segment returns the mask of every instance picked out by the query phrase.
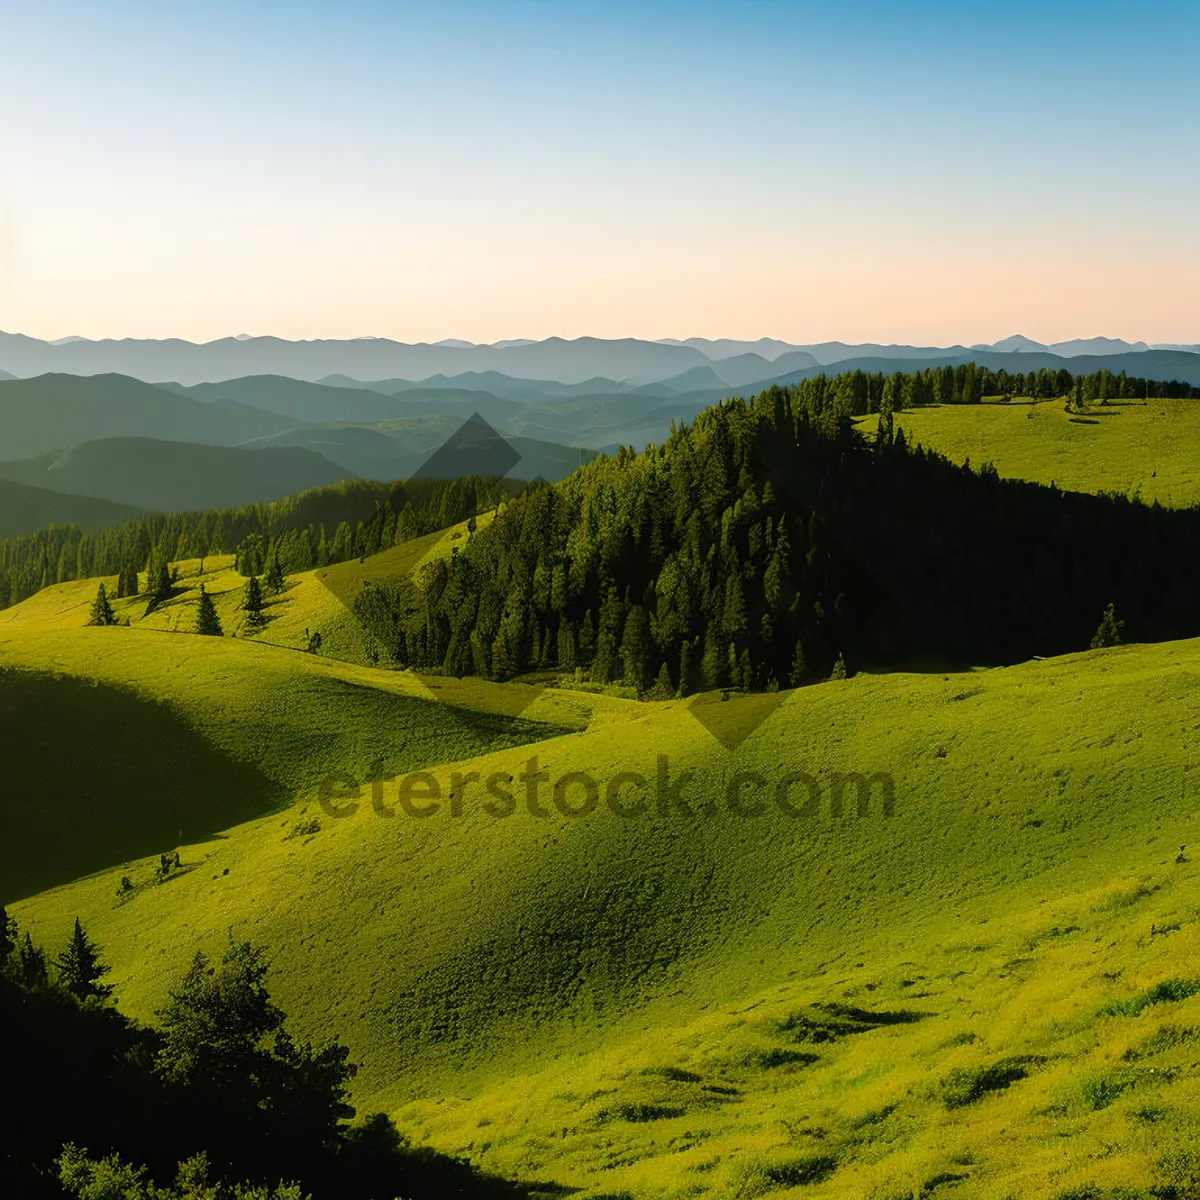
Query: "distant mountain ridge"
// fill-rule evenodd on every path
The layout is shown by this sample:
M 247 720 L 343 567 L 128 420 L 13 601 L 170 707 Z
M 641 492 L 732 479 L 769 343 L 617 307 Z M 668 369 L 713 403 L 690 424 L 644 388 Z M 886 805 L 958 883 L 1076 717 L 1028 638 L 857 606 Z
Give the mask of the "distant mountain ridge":
M 53 372 L 77 375 L 124 374 L 149 383 L 172 379 L 188 386 L 259 375 L 275 375 L 314 382 L 340 376 L 356 381 L 397 379 L 411 382 L 476 373 L 576 385 L 600 378 L 635 386 L 677 377 L 695 368 L 709 368 L 727 385 L 736 387 L 804 366 L 828 366 L 853 358 L 943 359 L 971 352 L 1049 352 L 1065 358 L 1150 351 L 1161 347 L 1109 338 L 1078 339 L 1047 345 L 1018 334 L 987 345 L 940 347 L 829 342 L 801 346 L 766 338 L 755 341 L 692 338 L 663 340 L 579 338 L 516 339 L 482 346 L 451 338 L 437 343 L 410 344 L 383 338 L 297 340 L 239 335 L 201 344 L 175 339 L 58 339 L 55 343 L 0 331 L 0 371 L 24 379 Z
M 212 404 L 168 391 L 125 376 L 111 375 L 84 377 L 50 374 L 31 379 L 0 381 L 0 454 L 7 459 L 24 458 L 98 438 L 132 436 L 227 446 L 280 431 L 296 424 L 295 420 L 226 399 Z
M 137 515 L 138 509 L 101 499 L 32 486 L 0 478 L 0 537 L 11 537 L 45 528 L 49 525 L 72 525 L 87 531 L 113 526 Z
M 266 502 L 356 476 L 311 449 L 288 447 L 253 449 L 215 446 L 138 437 L 97 439 L 69 449 L 18 461 L 0 462 L 0 478 L 55 492 L 107 500 L 134 508 L 158 511 L 189 511 Z

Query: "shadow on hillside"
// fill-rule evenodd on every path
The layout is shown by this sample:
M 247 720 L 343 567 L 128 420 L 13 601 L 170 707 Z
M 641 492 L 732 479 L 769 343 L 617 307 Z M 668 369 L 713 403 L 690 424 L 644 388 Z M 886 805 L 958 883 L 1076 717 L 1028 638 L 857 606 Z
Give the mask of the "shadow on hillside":
M 0 903 L 5 903 L 135 858 L 157 854 L 271 810 L 286 800 L 283 789 L 255 771 L 224 756 L 166 706 L 141 699 L 131 691 L 37 673 L 0 669 L 0 767 L 3 771 L 4 808 L 0 816 Z

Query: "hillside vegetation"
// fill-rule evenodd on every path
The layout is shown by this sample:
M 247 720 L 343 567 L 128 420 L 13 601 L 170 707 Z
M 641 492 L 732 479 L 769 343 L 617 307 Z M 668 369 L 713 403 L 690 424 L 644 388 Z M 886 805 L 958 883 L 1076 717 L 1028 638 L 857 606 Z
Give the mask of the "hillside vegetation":
M 110 959 L 121 1004 L 135 1015 L 154 1011 L 172 970 L 227 931 L 273 948 L 272 972 L 280 999 L 305 1032 L 336 1027 L 364 1066 L 354 1085 L 357 1104 L 388 1107 L 414 1137 L 513 1176 L 549 1178 L 596 1196 L 751 1196 L 797 1189 L 816 1197 L 889 1197 L 968 1180 L 971 1196 L 1055 1198 L 1085 1184 L 1143 1186 L 1187 1173 L 1196 1099 L 1188 1044 L 1200 1016 L 1200 962 L 1194 868 L 1176 854 L 1195 828 L 1197 642 L 1123 648 L 964 676 L 863 676 L 782 694 L 776 711 L 732 753 L 680 702 L 624 707 L 629 717 L 537 743 L 467 758 L 457 770 L 515 777 L 516 813 L 489 816 L 479 784 L 461 794 L 462 816 L 450 816 L 453 765 L 434 769 L 442 807 L 426 820 L 404 816 L 391 783 L 374 809 L 368 787 L 351 816 L 332 817 L 312 802 L 182 849 L 183 871 L 166 886 L 153 886 L 153 861 L 119 867 L 17 905 L 16 916 L 47 941 L 80 913 Z M 619 798 L 648 804 L 643 815 L 563 817 L 542 784 L 545 817 L 525 811 L 521 768 L 534 752 L 552 782 L 579 770 L 604 784 L 620 771 L 637 772 Z M 0 652 L 6 663 L 62 669 L 86 633 L 9 635 Z M 831 810 L 833 772 L 888 772 L 895 785 L 895 814 L 884 817 L 879 789 L 862 817 L 849 792 L 840 816 Z M 99 638 L 142 639 L 148 655 L 185 640 L 229 665 L 232 643 L 99 629 L 85 654 L 93 675 L 107 672 Z M 820 804 L 797 818 L 774 807 L 771 789 L 796 769 L 816 777 Z M 312 761 L 362 778 L 363 753 L 340 741 L 309 743 Z M 674 780 L 694 771 L 682 800 L 658 814 L 658 755 Z M 757 818 L 730 811 L 729 783 L 737 771 L 759 772 L 738 795 L 767 806 Z M 348 701 L 346 691 L 323 695 L 320 708 L 335 727 Z M 155 688 L 190 687 L 165 658 Z
M 387 1110 L 414 1145 L 468 1158 L 481 1170 L 536 1184 L 531 1194 L 627 1200 L 785 1196 L 837 1199 L 1186 1200 L 1200 1189 L 1200 913 L 1191 845 L 1200 803 L 1200 638 L 1085 650 L 1107 604 L 1109 641 L 1197 631 L 1196 513 L 1013 481 L 916 449 L 904 426 L 906 390 L 956 388 L 972 413 L 979 379 L 965 372 L 885 379 L 847 375 L 720 406 L 649 453 L 598 459 L 562 483 L 510 492 L 480 480 L 387 490 L 361 484 L 235 512 L 146 519 L 76 544 L 122 573 L 56 581 L 0 614 L 0 705 L 20 747 L 10 755 L 4 891 L 23 930 L 55 946 L 79 916 L 102 948 L 122 1011 L 149 1021 L 197 949 L 216 955 L 231 935 L 268 949 L 272 991 L 302 1039 L 336 1030 L 360 1069 L 351 1086 L 356 1108 Z M 246 579 L 286 552 L 288 576 L 251 623 Z M 33 538 L 3 545 L 22 570 L 55 542 Z M 103 580 L 116 625 L 87 626 Z M 862 408 L 875 423 L 869 440 L 850 428 Z M 895 669 L 910 656 L 924 659 L 921 675 Z M 220 636 L 195 636 L 201 611 Z

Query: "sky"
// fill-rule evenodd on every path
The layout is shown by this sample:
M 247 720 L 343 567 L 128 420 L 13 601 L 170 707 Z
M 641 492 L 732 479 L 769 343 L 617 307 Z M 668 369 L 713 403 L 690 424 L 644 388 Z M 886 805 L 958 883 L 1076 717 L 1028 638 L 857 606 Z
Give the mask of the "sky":
M 0 0 L 5 62 L 0 88 L 0 329 L 42 337 L 180 337 L 198 341 L 242 333 L 294 338 L 384 336 L 404 341 L 561 337 L 717 337 L 968 344 L 1020 333 L 1044 341 L 1103 335 L 1158 342 L 1200 343 L 1200 87 L 1200 0 L 913 3 L 523 3 L 213 2 Z

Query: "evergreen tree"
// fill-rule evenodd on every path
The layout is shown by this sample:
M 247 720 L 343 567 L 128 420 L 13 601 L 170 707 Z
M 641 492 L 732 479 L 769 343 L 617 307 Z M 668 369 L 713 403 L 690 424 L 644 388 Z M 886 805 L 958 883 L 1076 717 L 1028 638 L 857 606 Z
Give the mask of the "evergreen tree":
M 804 683 L 808 673 L 808 669 L 802 642 L 798 639 L 796 644 L 790 672 L 790 683 L 792 687 L 798 687 Z
M 263 613 L 264 600 L 262 587 L 257 577 L 251 575 L 245 586 L 242 608 L 247 614 L 246 623 L 251 630 L 262 628 L 266 623 L 266 618 Z
M 565 618 L 560 624 L 557 637 L 557 650 L 558 664 L 561 669 L 573 671 L 577 664 L 575 634 L 573 625 Z
M 271 593 L 277 595 L 283 591 L 286 585 L 286 577 L 282 569 L 277 547 L 273 552 L 266 576 L 266 584 Z
M 170 994 L 167 1004 L 158 1014 L 162 1037 L 154 1068 L 160 1079 L 220 1098 L 226 1112 L 259 1128 L 263 1133 L 294 1138 L 315 1146 L 335 1146 L 340 1122 L 355 1112 L 346 1102 L 346 1086 L 357 1070 L 349 1060 L 347 1048 L 335 1042 L 320 1049 L 293 1041 L 285 1027 L 286 1016 L 272 1001 L 265 983 L 267 970 L 261 950 L 234 940 L 231 934 L 229 946 L 217 968 L 199 951 L 181 983 Z
M 148 587 L 155 601 L 162 601 L 171 597 L 173 593 L 173 586 L 168 563 L 162 562 L 154 569 L 152 573 L 148 573 Z
M 94 626 L 111 626 L 116 624 L 116 618 L 106 594 L 106 589 L 103 581 L 99 586 L 98 592 L 92 606 L 89 625 Z
M 679 685 L 678 692 L 680 698 L 690 693 L 693 684 L 692 675 L 692 644 L 685 638 L 681 643 L 680 652 Z
M 591 611 L 589 608 L 584 615 L 579 634 L 576 659 L 578 665 L 589 666 L 595 653 L 595 638 L 594 625 Z
M 100 960 L 98 948 L 83 931 L 80 920 L 76 917 L 72 936 L 64 952 L 55 962 L 61 985 L 79 1000 L 104 999 L 111 995 L 112 988 L 99 982 L 108 973 L 109 967 Z
M 202 583 L 200 591 L 200 597 L 195 632 L 200 635 L 209 636 L 223 636 L 223 630 L 211 596 L 207 592 L 205 587 Z
M 1125 622 L 1117 620 L 1115 616 L 1114 606 L 1111 602 L 1106 608 L 1099 626 L 1091 641 L 1090 649 L 1113 647 L 1122 644 L 1121 630 Z
M 829 677 L 830 680 L 845 680 L 847 677 L 847 670 L 843 655 L 839 654 L 837 659 L 834 664 Z
M 18 950 L 16 976 L 21 985 L 28 989 L 45 988 L 48 983 L 45 953 L 31 941 L 30 933 L 26 932 Z
M 645 609 L 639 604 L 634 604 L 630 609 L 626 618 L 620 650 L 623 667 L 623 678 L 625 685 L 635 688 L 639 693 L 647 686 L 649 670 L 649 622 Z
M 658 675 L 654 684 L 645 694 L 646 700 L 660 701 L 672 699 L 676 693 L 672 684 L 670 674 L 665 661 L 660 668 Z
M 265 539 L 261 533 L 255 532 L 246 537 L 238 546 L 236 552 L 236 567 L 240 574 L 247 577 L 252 577 L 262 574 L 265 565 L 266 553 Z
M 704 635 L 700 667 L 702 687 L 707 691 L 720 687 L 723 681 L 722 646 L 714 623 L 709 624 Z

